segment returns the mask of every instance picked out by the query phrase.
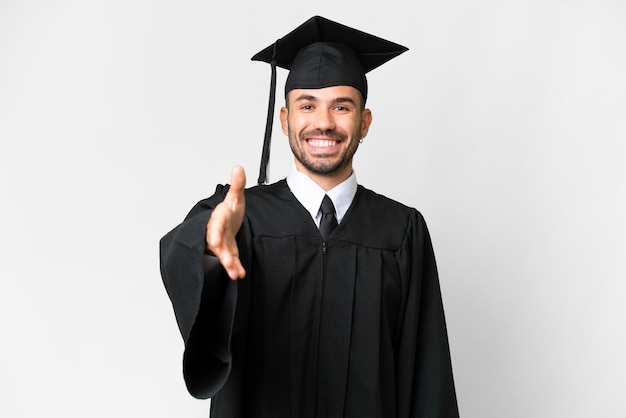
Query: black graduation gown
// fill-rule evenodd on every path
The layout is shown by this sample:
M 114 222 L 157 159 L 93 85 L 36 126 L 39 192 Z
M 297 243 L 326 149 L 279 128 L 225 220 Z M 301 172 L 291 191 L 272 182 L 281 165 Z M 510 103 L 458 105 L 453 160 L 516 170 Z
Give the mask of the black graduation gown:
M 324 243 L 312 218 L 282 180 L 272 185 L 246 189 L 246 214 L 238 236 L 240 255 L 248 277 L 238 281 L 229 280 L 220 266 L 205 274 L 204 256 L 206 224 L 212 209 L 225 197 L 228 187 L 219 186 L 213 196 L 198 203 L 183 222 L 161 240 L 161 271 L 185 344 L 183 370 L 188 391 L 197 398 L 211 398 L 211 418 L 266 418 L 361 418 L 458 417 L 458 412 L 442 303 L 434 256 L 427 228 L 419 212 L 359 186 L 354 200 L 342 222 Z

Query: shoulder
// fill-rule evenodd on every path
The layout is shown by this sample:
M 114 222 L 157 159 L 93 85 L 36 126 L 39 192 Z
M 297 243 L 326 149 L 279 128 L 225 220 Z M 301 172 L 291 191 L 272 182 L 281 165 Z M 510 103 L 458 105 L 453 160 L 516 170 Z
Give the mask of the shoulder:
M 389 221 L 396 219 L 407 219 L 414 216 L 421 216 L 418 210 L 414 208 L 397 201 L 359 185 L 355 199 L 355 204 L 361 210 L 367 212 L 377 219 L 383 219 Z
M 188 213 L 185 219 L 187 220 L 200 214 L 210 211 L 222 201 L 223 201 L 231 185 L 227 185 L 217 184 L 214 194 L 197 202 Z
M 275 183 L 267 185 L 258 185 L 245 190 L 246 204 L 246 210 L 252 214 L 257 211 L 270 212 L 279 210 L 286 205 L 293 204 L 294 198 L 285 180 L 282 180 Z
M 348 240 L 369 247 L 393 250 L 401 248 L 406 241 L 406 237 L 414 231 L 415 226 L 421 223 L 421 214 L 415 209 L 364 187 L 359 185 L 353 204 L 347 213 L 341 226 L 344 237 Z
M 290 191 L 284 180 L 270 185 L 253 186 L 245 190 L 245 195 L 247 202 L 252 204 L 252 206 L 273 204 L 271 203 L 288 199 Z M 187 218 L 193 217 L 197 214 L 207 210 L 211 210 L 224 199 L 230 188 L 230 184 L 217 184 L 214 194 L 197 202 L 188 213 Z
M 246 217 L 253 231 L 254 235 L 281 236 L 306 235 L 311 233 L 310 224 L 314 225 L 309 214 L 295 197 L 284 179 L 273 184 L 256 186 L 246 190 Z

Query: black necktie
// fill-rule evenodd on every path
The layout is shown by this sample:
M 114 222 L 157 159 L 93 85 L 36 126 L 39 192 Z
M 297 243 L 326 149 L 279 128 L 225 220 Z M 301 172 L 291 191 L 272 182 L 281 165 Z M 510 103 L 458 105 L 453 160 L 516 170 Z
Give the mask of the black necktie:
M 338 224 L 335 215 L 335 209 L 331 199 L 325 194 L 320 208 L 322 215 L 320 222 L 320 232 L 324 240 L 326 241 L 328 237 L 334 229 Z

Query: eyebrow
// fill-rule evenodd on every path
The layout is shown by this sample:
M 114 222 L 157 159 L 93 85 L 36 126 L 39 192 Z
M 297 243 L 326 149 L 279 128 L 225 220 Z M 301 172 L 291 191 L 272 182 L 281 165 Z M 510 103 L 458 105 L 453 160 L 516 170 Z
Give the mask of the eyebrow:
M 338 97 L 332 100 L 333 105 L 334 104 L 341 103 L 350 103 L 356 106 L 356 103 L 354 99 L 350 97 Z M 294 99 L 294 102 L 303 101 L 310 101 L 317 102 L 318 98 L 317 97 L 312 95 L 303 94 Z

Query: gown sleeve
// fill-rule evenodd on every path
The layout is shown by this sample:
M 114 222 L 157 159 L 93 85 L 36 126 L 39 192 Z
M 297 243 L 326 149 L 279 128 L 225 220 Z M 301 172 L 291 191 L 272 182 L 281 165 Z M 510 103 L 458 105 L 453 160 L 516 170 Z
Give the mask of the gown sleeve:
M 232 359 L 230 347 L 238 296 L 237 281 L 230 280 L 222 267 L 218 264 L 212 268 L 206 269 L 205 239 L 207 223 L 214 207 L 222 201 L 229 187 L 220 185 L 213 196 L 198 203 L 189 213 L 183 222 L 163 237 L 160 242 L 160 263 L 162 279 L 172 304 L 178 325 L 185 344 L 183 359 L 183 374 L 188 391 L 194 397 L 204 399 L 212 397 L 225 385 L 232 368 Z
M 397 377 L 398 375 L 398 417 L 410 417 L 457 418 L 459 414 L 452 370 L 448 339 L 438 276 L 431 240 L 425 221 L 419 212 L 414 211 L 403 249 L 398 255 L 398 266 L 402 269 L 407 289 L 404 307 L 404 321 L 400 324 Z

